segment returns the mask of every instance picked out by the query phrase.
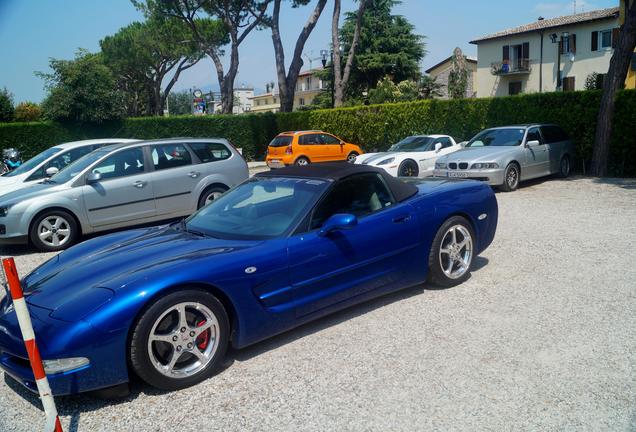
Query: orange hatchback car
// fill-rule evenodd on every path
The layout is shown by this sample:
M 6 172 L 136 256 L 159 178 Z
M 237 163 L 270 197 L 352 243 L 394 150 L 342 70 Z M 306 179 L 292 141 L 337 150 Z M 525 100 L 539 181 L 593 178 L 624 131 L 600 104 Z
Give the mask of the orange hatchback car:
M 288 165 L 307 165 L 311 163 L 334 161 L 344 161 L 353 162 L 357 156 L 363 153 L 359 146 L 345 142 L 333 135 L 320 131 L 298 131 L 294 132 L 284 132 L 275 137 L 268 146 L 266 161 L 267 165 L 271 168 L 281 168 Z

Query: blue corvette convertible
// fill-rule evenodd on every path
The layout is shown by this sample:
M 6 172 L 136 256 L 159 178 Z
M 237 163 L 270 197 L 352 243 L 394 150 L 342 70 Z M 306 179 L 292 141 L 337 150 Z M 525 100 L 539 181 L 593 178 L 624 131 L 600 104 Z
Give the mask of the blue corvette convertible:
M 377 296 L 425 282 L 448 287 L 466 280 L 475 257 L 493 241 L 498 217 L 497 201 L 490 187 L 476 181 L 434 179 L 403 182 L 374 167 L 344 163 L 291 167 L 259 174 L 225 194 L 184 221 L 164 226 L 120 232 L 86 241 L 54 257 L 22 280 L 52 390 L 56 396 L 125 385 L 133 374 L 161 389 L 180 389 L 210 377 L 219 368 L 228 347 L 244 347 L 330 313 Z M 11 301 L 5 296 L 0 302 L 0 367 L 28 388 L 36 390 Z

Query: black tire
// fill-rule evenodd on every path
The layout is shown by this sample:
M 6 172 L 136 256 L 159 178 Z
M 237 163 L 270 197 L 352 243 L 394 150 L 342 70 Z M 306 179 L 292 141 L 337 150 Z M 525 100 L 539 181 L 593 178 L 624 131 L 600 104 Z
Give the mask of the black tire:
M 214 199 L 213 196 L 226 192 L 229 188 L 219 185 L 210 186 L 204 190 L 199 199 L 197 209 L 201 208 L 210 203 L 207 201 L 212 197 L 210 202 Z
M 520 167 L 516 163 L 512 162 L 506 168 L 504 172 L 504 178 L 503 183 L 500 187 L 501 190 L 505 192 L 510 192 L 514 191 L 518 188 L 520 179 Z
M 351 152 L 347 157 L 347 162 L 352 163 L 356 162 L 355 161 L 355 159 L 359 154 L 357 152 Z
M 296 160 L 294 163 L 295 165 L 300 166 L 305 166 L 310 164 L 311 163 L 309 159 L 306 157 L 302 156 L 297 159 Z
M 470 277 L 470 271 L 475 255 L 475 246 L 476 238 L 471 225 L 464 217 L 458 216 L 453 216 L 446 220 L 438 230 L 431 246 L 428 261 L 428 266 L 429 270 L 428 281 L 432 285 L 445 288 L 454 286 L 462 283 Z M 458 274 L 460 269 L 456 262 L 450 269 L 457 267 L 457 277 L 450 277 L 444 272 L 443 263 L 448 267 L 450 256 L 447 254 L 443 254 L 449 259 L 443 259 L 441 252 L 443 240 L 446 244 L 443 246 L 448 246 L 446 239 L 447 234 L 450 229 L 459 226 L 463 227 L 463 229 L 470 237 L 471 243 L 460 250 L 467 251 L 470 246 L 470 257 L 468 260 L 468 264 L 462 274 Z M 463 236 L 460 231 L 457 237 Z
M 568 155 L 564 155 L 561 159 L 559 167 L 558 177 L 562 178 L 566 178 L 569 176 L 571 169 L 571 163 L 570 158 Z
M 45 252 L 51 252 L 63 250 L 73 245 L 79 236 L 79 230 L 78 225 L 74 216 L 67 212 L 62 210 L 48 210 L 39 214 L 32 222 L 29 231 L 29 238 L 34 247 L 40 251 Z M 42 225 L 45 220 L 52 226 L 59 223 L 59 225 L 50 230 L 52 236 L 43 239 L 41 234 L 45 234 L 47 231 Z M 54 236 L 58 239 L 58 245 L 55 245 Z M 67 236 L 61 233 L 66 230 L 68 230 Z
M 398 169 L 398 177 L 417 177 L 419 173 L 419 168 L 416 162 L 412 160 L 408 159 L 408 160 L 403 161 L 400 165 Z
M 137 320 L 131 334 L 129 348 L 130 363 L 135 374 L 148 384 L 154 387 L 165 390 L 179 390 L 200 383 L 214 374 L 222 363 L 229 343 L 230 326 L 227 314 L 221 303 L 210 293 L 200 289 L 186 288 L 169 294 L 152 302 Z M 198 303 L 207 307 L 214 315 L 218 323 L 218 345 L 207 365 L 195 374 L 178 378 L 169 377 L 159 372 L 152 362 L 148 347 L 148 343 L 151 332 L 157 320 L 167 311 L 179 304 L 184 303 Z M 184 350 L 181 356 L 192 356 Z M 188 323 L 191 330 L 197 327 Z

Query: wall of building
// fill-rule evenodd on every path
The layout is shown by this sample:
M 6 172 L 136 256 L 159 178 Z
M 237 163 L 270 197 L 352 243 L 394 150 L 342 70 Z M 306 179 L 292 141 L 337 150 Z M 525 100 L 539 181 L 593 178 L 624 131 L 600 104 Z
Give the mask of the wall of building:
M 448 99 L 448 82 L 449 76 L 452 66 L 452 62 L 448 61 L 428 71 L 430 76 L 437 79 L 437 82 L 445 86 L 441 89 L 442 99 Z M 474 97 L 477 93 L 477 63 L 467 61 L 466 64 L 469 70 L 469 75 L 466 93 L 466 97 Z
M 539 92 L 540 71 L 540 55 L 541 39 L 539 33 L 533 32 L 478 43 L 478 60 L 477 79 L 478 97 L 503 96 L 509 95 L 509 83 L 513 81 L 520 81 L 523 94 Z M 552 43 L 549 36 L 553 32 L 560 36 L 564 32 L 576 35 L 576 53 L 572 62 L 568 53 L 561 56 L 561 69 L 563 77 L 575 77 L 575 90 L 584 90 L 586 77 L 593 72 L 606 73 L 609 67 L 609 63 L 613 50 L 600 48 L 596 51 L 591 50 L 592 32 L 612 29 L 618 26 L 617 20 L 613 19 L 547 29 L 545 30 L 543 44 L 543 79 L 542 92 L 556 91 L 557 81 L 557 65 L 558 43 Z M 531 72 L 526 74 L 502 75 L 498 76 L 491 73 L 491 63 L 502 61 L 503 46 L 522 44 L 529 42 L 529 56 Z

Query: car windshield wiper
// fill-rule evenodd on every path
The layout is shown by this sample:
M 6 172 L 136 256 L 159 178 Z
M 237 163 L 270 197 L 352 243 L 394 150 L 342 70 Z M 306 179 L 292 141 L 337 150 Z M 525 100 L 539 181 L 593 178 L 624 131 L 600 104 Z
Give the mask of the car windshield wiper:
M 192 229 L 187 227 L 186 220 L 185 218 L 179 221 L 178 225 L 178 229 L 187 233 L 202 237 L 212 237 L 212 236 L 208 234 L 201 231 Z

